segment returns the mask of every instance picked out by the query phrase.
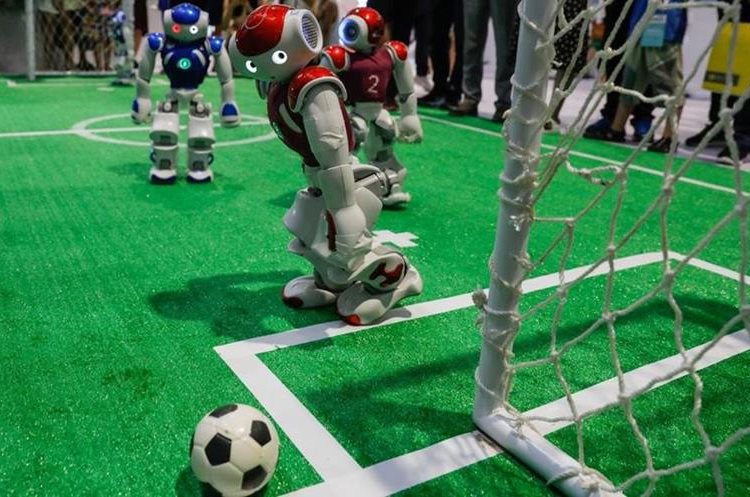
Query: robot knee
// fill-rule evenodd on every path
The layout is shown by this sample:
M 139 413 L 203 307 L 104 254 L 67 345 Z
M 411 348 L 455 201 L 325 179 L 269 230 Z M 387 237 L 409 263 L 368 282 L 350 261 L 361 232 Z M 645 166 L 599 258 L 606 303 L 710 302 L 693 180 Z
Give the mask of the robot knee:
M 159 111 L 154 116 L 150 137 L 153 143 L 165 146 L 177 144 L 179 135 L 179 115 L 175 112 L 163 112 Z

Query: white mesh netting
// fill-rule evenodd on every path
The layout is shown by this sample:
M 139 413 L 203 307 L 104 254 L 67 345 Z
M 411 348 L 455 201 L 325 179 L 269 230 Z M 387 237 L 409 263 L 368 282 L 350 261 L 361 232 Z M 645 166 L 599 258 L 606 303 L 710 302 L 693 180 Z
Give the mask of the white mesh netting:
M 701 496 L 707 487 L 718 496 L 727 494 L 722 460 L 750 432 L 748 419 L 723 424 L 724 432 L 707 426 L 704 368 L 721 361 L 720 349 L 736 352 L 736 343 L 726 341 L 750 325 L 746 276 L 748 269 L 748 201 L 737 141 L 734 134 L 735 118 L 750 94 L 748 89 L 733 100 L 730 94 L 735 51 L 746 49 L 737 46 L 741 2 L 697 1 L 671 2 L 652 1 L 624 46 L 614 46 L 610 35 L 583 67 L 567 64 L 550 99 L 543 90 L 555 55 L 555 42 L 577 32 L 578 52 L 586 50 L 589 24 L 616 0 L 603 1 L 570 17 L 565 1 L 536 2 L 552 10 L 531 18 L 523 0 L 519 8 L 521 33 L 514 85 L 514 105 L 508 115 L 504 132 L 507 148 L 498 231 L 491 267 L 490 296 L 477 292 L 474 300 L 481 312 L 483 348 L 477 375 L 477 415 L 500 417 L 522 438 L 530 427 L 546 434 L 561 426 L 573 425 L 576 433 L 571 455 L 578 465 L 564 465 L 549 478 L 555 484 L 578 475 L 583 491 L 675 495 L 680 487 L 669 486 L 669 477 L 704 467 L 709 484 L 696 492 Z M 726 25 L 732 28 L 725 89 L 717 122 L 696 148 L 677 154 L 677 140 L 672 140 L 671 151 L 661 158 L 647 157 L 661 166 L 650 170 L 650 182 L 658 175 L 660 183 L 645 203 L 634 191 L 643 181 L 632 177 L 645 171 L 637 163 L 659 128 L 670 122 L 676 129 L 689 81 L 704 76 L 696 63 L 676 93 L 647 96 L 614 83 L 653 17 L 669 10 L 701 8 L 708 15 L 720 14 L 717 29 L 697 59 L 706 59 Z M 613 151 L 611 160 L 599 159 L 580 151 L 582 133 L 610 91 L 663 107 L 650 130 L 633 148 Z M 672 406 L 684 410 L 690 429 L 674 428 L 671 436 L 693 440 L 691 447 L 680 454 L 677 441 L 671 446 L 651 444 L 654 419 L 634 404 L 654 388 L 680 378 L 691 382 L 690 403 Z M 686 212 L 684 196 L 675 212 L 675 197 L 697 182 L 690 174 L 708 166 L 699 160 L 711 140 L 723 133 L 733 163 L 715 203 L 699 203 Z M 627 424 L 630 440 L 612 439 L 609 444 L 629 446 L 639 454 L 628 461 L 617 461 L 617 476 L 599 477 L 602 447 L 593 448 L 589 438 L 592 420 L 612 410 Z M 593 70 L 602 76 L 607 60 L 621 56 L 616 68 L 593 85 L 578 113 L 554 145 L 548 140 L 539 148 L 539 138 L 559 101 L 573 93 Z M 713 285 L 708 277 L 702 284 L 696 267 L 703 267 L 730 278 L 731 295 L 717 287 L 726 306 L 701 310 L 722 320 L 708 335 L 692 331 L 690 308 L 713 305 L 690 296 L 691 289 Z M 633 356 L 652 356 L 626 347 L 649 348 L 642 338 L 630 339 L 635 320 L 648 320 L 653 313 L 669 318 L 669 330 L 654 331 L 654 350 L 668 339 L 671 353 L 658 355 L 658 360 L 636 365 Z M 530 277 L 552 267 L 557 273 L 557 288 L 533 299 L 521 298 Z M 522 408 L 530 388 L 549 388 L 551 377 L 561 400 L 548 410 Z M 621 277 L 619 272 L 643 252 L 650 254 L 650 274 L 638 279 Z M 592 305 L 573 296 L 578 288 L 597 282 L 596 314 L 579 316 Z M 600 382 L 586 358 L 604 359 L 612 380 Z M 556 190 L 556 184 L 581 184 L 574 198 L 564 198 Z M 523 80 L 524 64 L 544 64 L 534 80 Z M 625 23 L 634 0 L 626 0 L 616 25 Z M 731 253 L 709 254 L 713 244 L 724 248 L 731 239 Z M 712 381 L 732 382 L 731 378 L 710 375 Z M 575 271 L 569 269 L 584 259 L 588 262 Z M 659 419 L 667 432 L 670 419 Z M 612 450 L 613 459 L 628 453 Z M 712 219 L 709 227 L 695 220 Z M 591 369 L 591 382 L 581 379 Z M 746 447 L 743 462 L 750 464 Z M 713 260 L 717 265 L 704 263 L 702 258 Z M 733 400 L 711 398 L 712 403 Z M 588 250 L 584 256 L 574 250 Z

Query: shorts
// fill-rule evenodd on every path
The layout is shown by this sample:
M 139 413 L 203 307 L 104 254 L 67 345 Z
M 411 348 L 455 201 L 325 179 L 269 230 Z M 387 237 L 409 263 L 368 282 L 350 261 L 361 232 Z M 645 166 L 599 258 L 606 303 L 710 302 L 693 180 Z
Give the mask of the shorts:
M 635 47 L 626 60 L 622 84 L 624 88 L 644 93 L 648 86 L 652 87 L 654 95 L 675 95 L 683 83 L 683 75 L 681 45 L 677 44 L 666 44 L 662 47 L 645 47 L 639 46 Z M 623 94 L 619 97 L 625 105 L 637 105 L 641 100 L 634 96 Z

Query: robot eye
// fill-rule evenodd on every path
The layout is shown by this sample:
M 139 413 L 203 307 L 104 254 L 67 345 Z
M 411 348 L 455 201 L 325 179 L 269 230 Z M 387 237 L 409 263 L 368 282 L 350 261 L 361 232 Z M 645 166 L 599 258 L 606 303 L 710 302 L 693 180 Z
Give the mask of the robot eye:
M 172 29 L 173 32 L 177 34 L 178 32 L 179 34 L 181 30 L 181 26 L 178 24 L 174 24 L 171 29 Z
M 256 73 L 258 69 L 254 62 L 250 60 L 248 60 L 245 64 L 246 69 L 250 72 L 252 73 Z
M 360 33 L 360 29 L 356 21 L 350 19 L 342 24 L 339 33 L 341 39 L 346 42 L 352 42 L 356 41 Z
M 281 50 L 278 50 L 273 53 L 271 58 L 273 63 L 274 63 L 278 65 L 284 64 L 287 60 L 287 53 Z
M 189 32 L 192 34 L 197 34 L 199 30 L 199 29 L 197 26 L 193 25 L 189 27 Z

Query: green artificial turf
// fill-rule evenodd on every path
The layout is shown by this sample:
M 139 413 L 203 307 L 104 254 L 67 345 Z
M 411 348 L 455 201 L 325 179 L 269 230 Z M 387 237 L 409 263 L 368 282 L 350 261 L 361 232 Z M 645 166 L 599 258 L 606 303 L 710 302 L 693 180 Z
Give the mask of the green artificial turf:
M 68 78 L 43 80 L 56 86 L 0 84 L 0 262 L 0 382 L 0 489 L 4 495 L 199 495 L 189 467 L 187 449 L 193 427 L 206 412 L 231 401 L 261 406 L 212 350 L 214 346 L 336 319 L 332 310 L 296 311 L 283 306 L 278 296 L 285 281 L 310 271 L 304 260 L 285 252 L 290 237 L 280 220 L 303 181 L 297 156 L 275 139 L 245 145 L 217 147 L 214 184 L 159 187 L 148 184 L 148 127 L 130 133 L 128 115 L 133 89 L 108 87 L 106 80 Z M 480 337 L 473 324 L 477 311 L 465 309 L 262 355 L 263 359 L 361 465 L 371 465 L 473 429 L 470 417 Z M 377 228 L 417 234 L 417 247 L 403 249 L 425 280 L 425 292 L 405 305 L 465 293 L 488 284 L 487 262 L 494 238 L 503 143 L 496 137 L 425 120 L 425 141 L 417 146 L 398 145 L 397 154 L 409 168 L 407 187 L 415 200 L 403 209 L 383 211 Z M 409 495 L 546 495 L 545 485 L 507 456 L 499 456 L 405 491 Z M 736 283 L 689 267 L 674 290 L 684 308 L 687 346 L 703 342 L 731 316 L 737 302 Z M 687 378 L 647 395 L 635 405 L 648 426 L 661 462 L 667 465 L 695 453 L 696 436 L 682 418 L 667 424 L 671 406 L 679 405 L 684 414 L 692 386 Z M 671 205 L 668 226 L 672 251 L 686 253 L 735 205 L 733 195 L 681 182 Z M 669 309 L 659 297 L 620 324 L 623 366 L 629 369 L 675 353 Z M 718 440 L 738 426 L 747 425 L 748 392 L 739 386 L 749 359 L 746 353 L 707 370 L 706 415 Z M 633 471 L 621 461 L 644 464 L 616 412 L 592 419 L 586 426 L 594 465 L 619 482 Z M 577 225 L 568 267 L 591 263 L 604 253 L 616 190 Z M 537 208 L 545 216 L 573 216 L 600 188 L 562 171 Z M 577 390 L 613 375 L 599 334 L 572 351 L 564 366 Z M 318 483 L 321 479 L 281 430 L 282 451 L 279 468 L 266 493 L 269 497 Z M 625 234 L 660 191 L 662 178 L 631 170 L 615 238 Z M 571 294 L 563 319 L 562 336 L 578 331 L 601 311 L 603 278 L 586 281 Z M 524 410 L 560 397 L 560 389 L 542 370 L 519 373 L 513 401 Z M 740 231 L 734 221 L 700 255 L 702 259 L 737 270 Z M 658 265 L 618 274 L 616 306 L 631 301 L 659 278 Z M 546 354 L 547 310 L 531 320 L 515 349 L 521 358 Z M 742 470 L 750 461 L 745 441 L 726 457 L 727 495 L 742 495 L 750 486 Z M 654 214 L 617 256 L 659 251 L 659 218 Z M 89 127 L 109 130 L 96 136 L 143 142 L 141 147 L 93 141 L 66 132 L 78 122 L 109 115 Z M 239 80 L 237 92 L 241 113 L 262 118 L 266 110 L 249 81 Z M 732 188 L 732 172 L 699 163 L 687 173 L 689 178 Z M 575 149 L 613 161 L 627 158 L 629 149 L 581 140 Z M 536 224 L 528 251 L 537 258 L 560 231 L 560 225 Z M 218 143 L 270 134 L 271 127 L 264 123 L 216 132 Z M 705 470 L 665 480 L 666 489 L 705 488 Z M 500 127 L 480 119 L 456 119 L 431 110 L 429 116 L 494 132 Z M 664 169 L 664 156 L 645 153 L 635 163 L 656 171 Z M 568 428 L 550 436 L 575 455 L 574 431 Z M 58 130 L 54 136 L 1 137 L 3 133 Z M 535 275 L 559 270 L 559 251 Z M 209 79 L 203 93 L 217 105 L 218 85 Z M 574 157 L 576 167 L 593 167 L 601 161 Z M 616 433 L 619 449 L 610 451 L 609 434 Z M 531 295 L 522 305 L 529 306 L 548 291 Z M 167 89 L 156 85 L 155 98 Z

